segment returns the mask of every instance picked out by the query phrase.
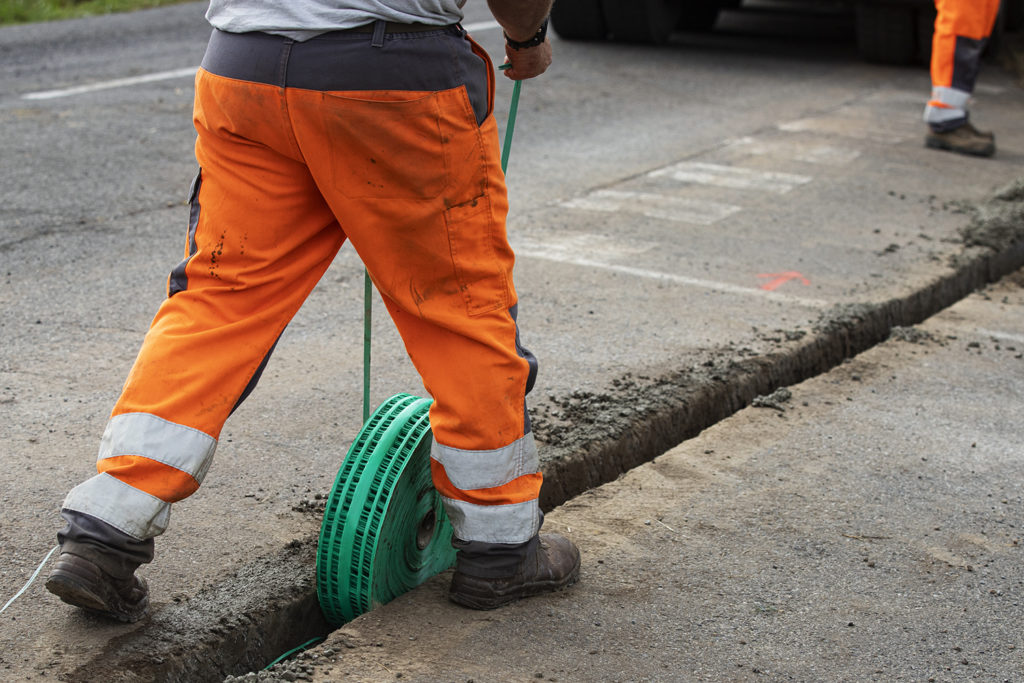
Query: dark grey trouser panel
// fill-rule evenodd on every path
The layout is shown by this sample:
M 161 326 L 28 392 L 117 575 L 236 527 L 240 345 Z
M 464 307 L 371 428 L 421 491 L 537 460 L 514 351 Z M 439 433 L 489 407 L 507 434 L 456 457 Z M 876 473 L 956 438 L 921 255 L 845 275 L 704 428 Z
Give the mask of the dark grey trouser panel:
M 956 119 L 951 119 L 937 123 L 930 123 L 928 124 L 931 130 L 936 133 L 941 133 L 953 130 L 962 126 L 969 120 L 969 113 L 964 116 Z
M 130 577 L 139 566 L 153 560 L 154 550 L 154 539 L 139 540 L 92 516 L 75 511 L 64 509 L 60 514 L 68 524 L 56 535 L 62 551 L 83 557 L 95 563 L 109 575 L 122 579 Z
M 185 259 L 174 268 L 169 276 L 168 291 L 168 296 L 172 296 L 188 289 L 188 282 L 186 268 L 191 259 L 198 251 L 195 235 L 197 228 L 201 211 L 199 196 L 202 183 L 202 174 L 201 169 L 193 181 L 189 194 L 190 213 L 188 233 L 188 254 Z M 276 341 L 270 349 L 255 372 L 232 409 L 232 413 L 239 407 L 255 388 L 276 346 Z
M 484 578 L 506 578 L 515 574 L 517 569 L 522 562 L 536 552 L 540 537 L 536 536 L 523 544 L 504 544 L 475 541 L 465 541 L 453 537 L 452 546 L 457 549 L 456 570 L 462 574 Z M 539 524 L 543 525 L 543 512 Z
M 431 31 L 386 33 L 381 47 L 372 46 L 373 34 L 350 31 L 330 32 L 303 42 L 264 33 L 235 34 L 214 30 L 201 65 L 203 69 L 218 76 L 283 87 L 330 92 L 397 90 L 428 92 L 465 87 L 479 124 L 489 114 L 487 67 L 483 59 L 475 54 L 463 28 L 455 25 Z
M 952 88 L 969 93 L 973 93 L 980 67 L 981 55 L 987 43 L 987 39 L 972 39 L 957 35 L 954 53 L 954 62 L 952 84 Z
M 201 170 L 194 178 L 189 194 L 188 202 L 190 206 L 189 226 L 188 231 L 188 256 L 174 268 L 169 277 L 168 290 L 168 295 L 172 296 L 187 289 L 188 283 L 186 272 L 186 267 L 191 259 L 198 251 L 195 235 L 199 220 L 201 208 L 199 202 L 198 197 L 202 182 Z
M 238 399 L 232 409 L 232 414 L 240 406 L 256 387 L 265 369 L 266 368 L 280 338 L 278 337 L 257 368 L 247 385 Z
M 538 370 L 538 361 L 535 355 L 521 344 L 518 325 L 517 323 L 515 343 L 517 354 L 528 362 L 529 370 L 526 386 L 525 393 L 529 394 L 535 384 Z M 524 402 L 524 433 L 529 434 L 532 430 L 532 426 L 528 410 Z M 518 307 L 518 303 L 509 309 L 509 314 L 513 321 L 517 321 Z

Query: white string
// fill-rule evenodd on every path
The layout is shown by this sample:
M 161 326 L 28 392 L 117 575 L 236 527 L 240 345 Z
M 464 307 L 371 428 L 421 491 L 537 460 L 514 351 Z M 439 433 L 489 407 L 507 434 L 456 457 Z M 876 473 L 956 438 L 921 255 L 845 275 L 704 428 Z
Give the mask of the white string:
M 49 552 L 40 564 L 26 584 L 0 609 L 0 614 L 4 611 L 29 588 L 54 552 L 58 550 L 60 546 L 56 546 L 49 551 Z

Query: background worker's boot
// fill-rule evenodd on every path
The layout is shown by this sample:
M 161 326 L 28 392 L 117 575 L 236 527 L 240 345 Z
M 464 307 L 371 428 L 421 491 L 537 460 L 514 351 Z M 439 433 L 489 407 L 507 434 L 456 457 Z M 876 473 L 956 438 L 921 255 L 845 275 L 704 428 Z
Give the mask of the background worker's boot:
M 562 589 L 578 581 L 580 566 L 580 553 L 572 541 L 558 534 L 542 534 L 532 543 L 528 544 L 525 556 L 518 564 L 511 575 L 497 576 L 480 576 L 492 572 L 476 571 L 475 563 L 458 558 L 448 597 L 453 601 L 467 607 L 484 610 L 496 608 L 523 598 Z
M 62 551 L 45 585 L 47 589 L 65 602 L 93 613 L 127 623 L 135 622 L 147 615 L 149 602 L 148 587 L 144 580 L 132 574 L 127 578 L 117 578 L 103 571 L 98 565 L 86 558 Z
M 987 157 L 992 156 L 995 152 L 994 133 L 978 131 L 969 121 L 960 126 L 951 130 L 940 132 L 929 130 L 925 139 L 926 147 L 945 150 L 967 155 Z

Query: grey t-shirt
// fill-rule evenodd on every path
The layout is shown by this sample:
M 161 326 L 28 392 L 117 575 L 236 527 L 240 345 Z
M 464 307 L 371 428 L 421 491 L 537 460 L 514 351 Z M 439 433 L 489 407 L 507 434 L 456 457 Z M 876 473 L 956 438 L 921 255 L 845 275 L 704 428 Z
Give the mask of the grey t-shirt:
M 432 25 L 448 25 L 463 20 L 462 8 L 467 0 L 211 0 L 205 17 L 214 28 L 235 33 L 258 31 L 280 35 L 301 41 L 329 31 L 361 26 L 379 19 L 400 23 L 418 23 Z

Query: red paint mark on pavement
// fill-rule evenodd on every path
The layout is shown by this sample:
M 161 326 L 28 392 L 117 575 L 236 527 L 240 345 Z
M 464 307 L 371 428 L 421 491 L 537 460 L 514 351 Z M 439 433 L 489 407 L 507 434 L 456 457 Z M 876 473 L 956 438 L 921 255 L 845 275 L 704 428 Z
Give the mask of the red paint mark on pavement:
M 788 271 L 780 273 L 757 274 L 757 278 L 774 278 L 767 282 L 761 285 L 760 289 L 769 291 L 773 291 L 787 282 L 795 279 L 801 281 L 803 285 L 810 285 L 810 281 L 800 273 L 795 271 Z

